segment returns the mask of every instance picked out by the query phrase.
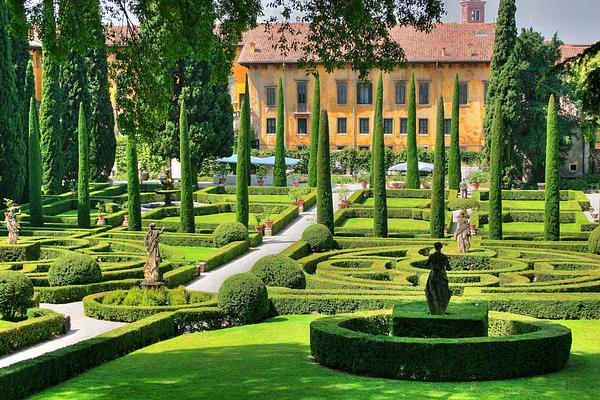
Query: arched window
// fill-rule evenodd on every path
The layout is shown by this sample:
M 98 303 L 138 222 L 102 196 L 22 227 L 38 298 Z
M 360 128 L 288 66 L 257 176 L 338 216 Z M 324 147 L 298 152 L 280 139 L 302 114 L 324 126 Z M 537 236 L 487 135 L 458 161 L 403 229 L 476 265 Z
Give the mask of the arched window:
M 471 20 L 476 22 L 480 21 L 480 10 L 478 9 L 474 9 L 476 10 L 472 10 Z

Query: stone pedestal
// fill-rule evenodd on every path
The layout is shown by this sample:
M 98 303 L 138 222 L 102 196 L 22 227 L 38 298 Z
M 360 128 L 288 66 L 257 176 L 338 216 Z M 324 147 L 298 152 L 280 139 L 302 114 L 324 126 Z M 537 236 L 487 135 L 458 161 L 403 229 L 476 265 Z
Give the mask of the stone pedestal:
M 164 282 L 149 282 L 144 280 L 140 283 L 140 287 L 143 289 L 148 289 L 153 290 L 158 289 L 166 285 L 165 284 Z
M 272 236 L 272 228 L 270 227 L 265 227 L 264 232 L 264 236 Z

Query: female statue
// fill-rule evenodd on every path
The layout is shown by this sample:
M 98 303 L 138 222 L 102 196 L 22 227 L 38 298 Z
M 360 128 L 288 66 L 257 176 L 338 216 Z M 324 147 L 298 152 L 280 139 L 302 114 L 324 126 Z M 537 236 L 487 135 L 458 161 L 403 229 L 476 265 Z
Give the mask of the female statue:
M 464 210 L 460 214 L 458 219 L 457 226 L 454 236 L 457 242 L 458 248 L 459 253 L 465 253 L 469 251 L 470 245 L 470 228 L 468 219 L 466 218 L 466 214 Z
M 17 216 L 21 214 L 21 210 L 15 206 L 10 206 L 4 214 L 5 216 L 5 222 L 7 227 L 8 233 L 8 244 L 16 244 L 18 240 L 20 230 L 20 226 L 17 220 Z
M 442 243 L 434 243 L 435 252 L 430 255 L 425 265 L 431 269 L 427 282 L 425 291 L 430 313 L 434 315 L 438 315 L 446 313 L 447 307 L 452 294 L 450 290 L 446 270 L 451 270 L 449 260 L 447 256 L 441 253 Z
M 149 230 L 145 236 L 144 243 L 148 254 L 148 258 L 144 266 L 144 283 L 156 284 L 162 282 L 162 277 L 160 271 L 160 262 L 161 260 L 159 246 L 159 237 L 164 231 L 164 227 L 157 231 L 155 223 L 149 223 Z

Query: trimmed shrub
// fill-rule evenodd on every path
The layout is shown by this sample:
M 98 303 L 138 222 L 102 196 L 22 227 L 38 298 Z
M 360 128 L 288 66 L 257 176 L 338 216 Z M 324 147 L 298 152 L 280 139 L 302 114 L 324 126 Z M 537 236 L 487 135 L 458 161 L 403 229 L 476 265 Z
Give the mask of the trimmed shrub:
M 320 84 L 319 73 L 314 73 L 314 91 L 312 104 L 311 135 L 308 174 L 308 186 L 313 187 L 317 187 L 317 162 L 319 138 L 320 114 Z
M 495 106 L 492 128 L 492 135 L 490 155 L 490 179 L 489 202 L 489 238 L 496 240 L 501 240 L 503 235 L 502 232 L 502 188 L 503 160 L 502 149 L 504 145 L 502 135 L 503 127 L 501 109 L 501 102 L 497 100 Z
M 331 233 L 334 231 L 332 193 L 331 181 L 329 133 L 328 116 L 327 111 L 323 110 L 320 119 L 319 143 L 317 163 L 317 222 L 327 226 Z
M 10 321 L 24 318 L 28 307 L 32 306 L 33 289 L 33 285 L 30 279 L 22 273 L 15 271 L 0 271 L 0 312 L 2 319 Z
M 276 133 L 275 156 L 275 161 L 273 171 L 273 186 L 278 187 L 283 187 L 287 186 L 287 181 L 285 157 L 285 135 L 284 127 L 285 123 L 284 112 L 284 100 L 282 80 L 283 79 L 279 78 L 278 86 L 277 105 Z
M 218 302 L 219 307 L 229 315 L 244 324 L 260 322 L 267 318 L 269 311 L 269 304 L 267 290 L 263 281 L 255 275 L 251 273 L 243 273 L 229 277 L 224 281 L 219 291 Z
M 136 138 L 132 135 L 127 136 L 127 169 L 128 181 L 127 190 L 128 199 L 128 218 L 129 216 L 128 230 L 133 231 L 141 231 L 142 227 L 141 212 L 141 205 L 140 184 L 138 166 L 137 147 Z
M 246 74 L 245 83 L 245 95 L 241 106 L 240 117 L 240 124 L 238 134 L 237 154 L 238 160 L 236 167 L 236 221 L 247 227 L 249 218 L 249 207 L 248 188 L 250 185 L 250 167 L 249 163 L 250 155 L 251 126 L 250 119 L 250 93 L 248 87 L 248 78 Z
M 241 223 L 237 222 L 227 222 L 229 223 L 224 223 L 218 226 L 213 233 L 213 243 L 215 247 L 219 248 L 233 242 L 238 241 L 246 241 L 249 237 L 247 228 Z
M 448 158 L 448 185 L 449 189 L 458 190 L 462 179 L 461 176 L 461 158 L 459 144 L 459 107 L 460 109 L 459 100 L 459 78 L 457 73 L 455 78 L 452 105 L 451 134 L 451 140 Z
M 77 192 L 78 198 L 78 208 L 77 223 L 79 228 L 90 228 L 90 200 L 89 183 L 90 179 L 89 158 L 89 137 L 86 123 L 85 112 L 83 102 L 79 103 L 78 130 L 78 174 L 77 178 L 78 184 Z
M 331 250 L 334 246 L 334 241 L 333 236 L 329 229 L 325 225 L 319 224 L 314 224 L 305 229 L 302 235 L 302 240 L 308 243 L 310 247 L 313 252 L 322 252 Z
M 594 254 L 600 254 L 600 226 L 596 228 L 595 228 L 590 235 L 588 241 L 589 251 Z
M 559 172 L 560 166 L 559 159 L 558 118 L 555 104 L 554 95 L 551 95 L 549 102 L 547 114 L 546 166 L 545 175 L 546 186 L 545 193 L 545 205 L 544 236 L 545 240 L 559 241 L 560 237 L 560 176 Z
M 56 259 L 48 270 L 48 282 L 50 286 L 58 286 L 79 285 L 100 282 L 102 278 L 101 270 L 97 261 L 86 255 L 78 253 L 69 253 Z
M 378 81 L 374 117 L 374 124 L 372 156 L 372 181 L 371 181 L 374 200 L 373 215 L 374 228 L 373 231 L 373 236 L 380 237 L 388 237 L 388 220 L 386 186 L 386 179 L 385 150 L 383 128 L 383 91 L 382 76 L 380 72 Z
M 304 273 L 300 268 L 300 264 L 289 257 L 280 255 L 269 255 L 257 261 L 252 268 L 251 272 L 260 278 L 266 285 L 284 287 L 294 289 L 304 289 L 306 286 L 306 279 Z
M 35 345 L 50 339 L 55 336 L 65 333 L 70 329 L 70 323 L 68 318 L 61 314 L 48 310 L 33 308 L 27 311 L 28 319 L 0 331 L 0 356 L 14 352 L 29 346 Z
M 420 189 L 420 179 L 418 167 L 418 151 L 417 147 L 416 118 L 416 96 L 415 77 L 413 71 L 411 78 L 409 91 L 408 110 L 408 122 L 407 151 L 407 187 L 410 189 Z
M 193 198 L 193 191 L 197 178 L 193 178 L 191 162 L 190 149 L 189 131 L 187 113 L 185 102 L 181 100 L 179 125 L 180 127 L 180 151 L 181 173 L 181 193 L 180 216 L 180 231 L 187 233 L 195 233 L 195 222 Z
M 430 229 L 432 238 L 444 238 L 445 211 L 445 191 L 444 187 L 445 175 L 445 151 L 444 118 L 444 99 L 440 96 L 438 103 L 438 111 L 434 166 L 432 184 L 432 199 L 431 206 Z

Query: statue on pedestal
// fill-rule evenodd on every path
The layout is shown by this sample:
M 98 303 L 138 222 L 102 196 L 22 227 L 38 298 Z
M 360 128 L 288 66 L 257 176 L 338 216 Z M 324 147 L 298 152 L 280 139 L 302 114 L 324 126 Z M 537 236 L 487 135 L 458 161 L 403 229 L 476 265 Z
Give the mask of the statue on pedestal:
M 431 269 L 426 286 L 425 291 L 430 314 L 435 315 L 445 314 L 452 294 L 450 290 L 446 270 L 451 270 L 450 263 L 448 257 L 441 253 L 442 243 L 434 243 L 435 252 L 430 255 L 425 265 Z
M 457 241 L 457 245 L 459 253 L 465 253 L 469 251 L 470 245 L 470 237 L 471 235 L 469 222 L 466 215 L 466 211 L 462 210 L 458 218 L 456 230 L 454 234 L 455 240 Z
M 5 221 L 8 233 L 8 244 L 17 244 L 19 236 L 20 230 L 20 225 L 17 221 L 17 216 L 21 214 L 20 208 L 16 206 L 9 206 L 7 210 L 4 214 L 5 218 Z
M 462 180 L 459 185 L 459 197 L 462 199 L 467 199 L 468 197 L 468 186 L 466 180 Z
M 149 223 L 149 231 L 145 234 L 144 243 L 148 254 L 148 258 L 144 266 L 144 280 L 142 283 L 142 287 L 163 286 L 162 277 L 160 270 L 160 262 L 161 260 L 159 246 L 159 237 L 164 232 L 164 228 L 158 230 L 155 223 Z

